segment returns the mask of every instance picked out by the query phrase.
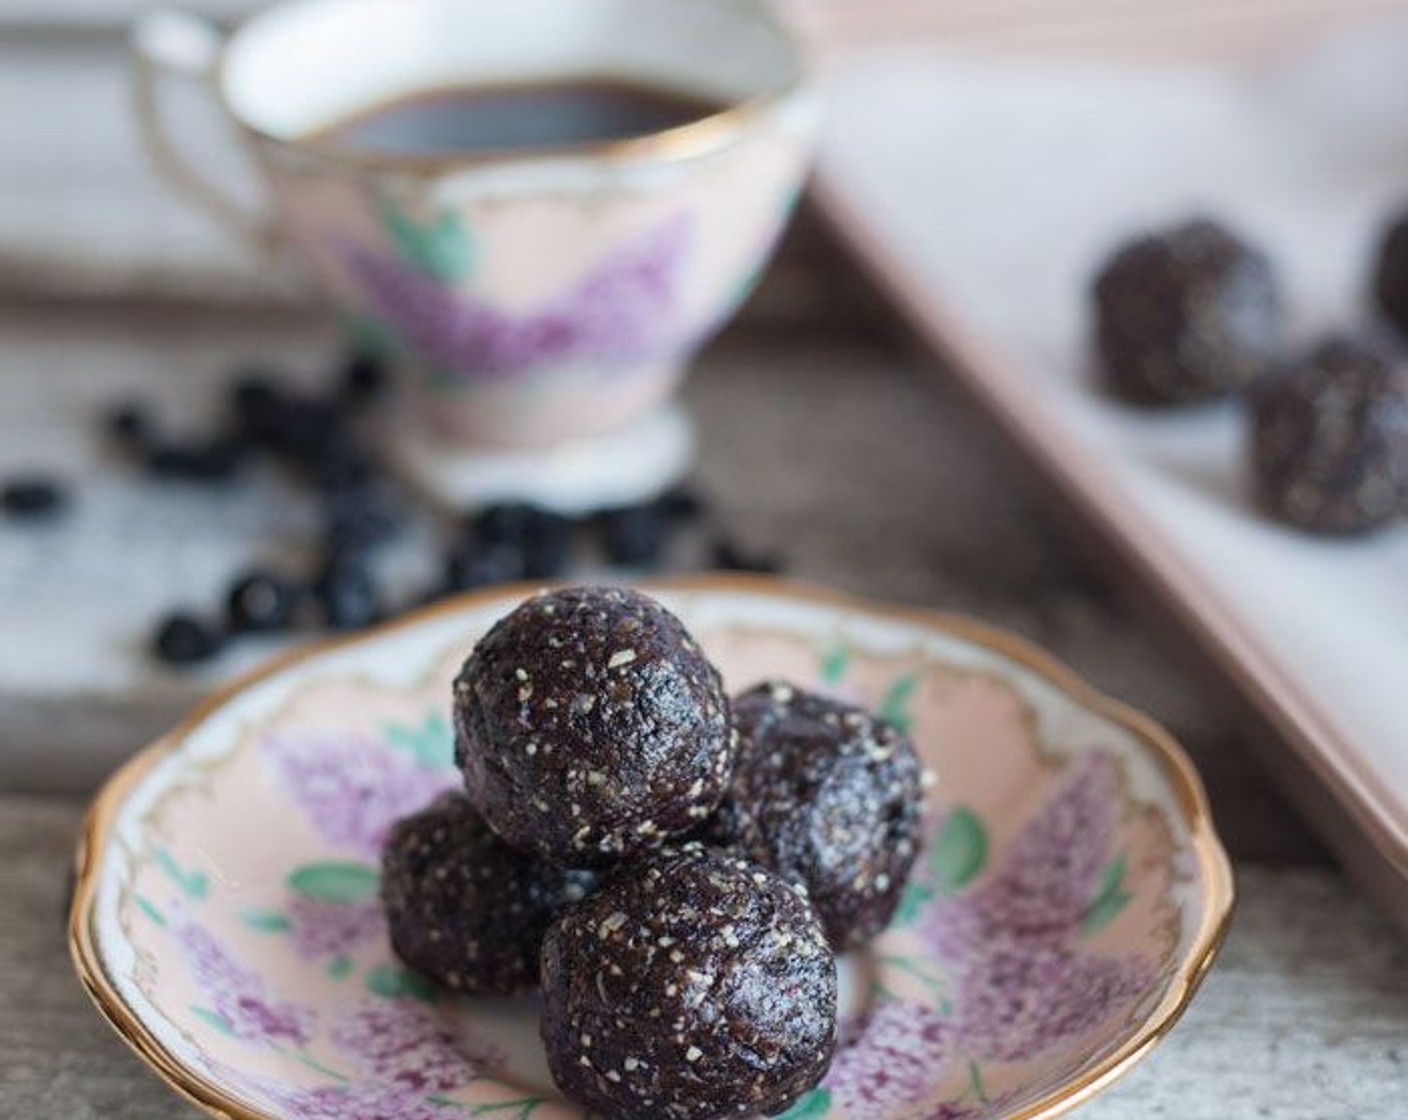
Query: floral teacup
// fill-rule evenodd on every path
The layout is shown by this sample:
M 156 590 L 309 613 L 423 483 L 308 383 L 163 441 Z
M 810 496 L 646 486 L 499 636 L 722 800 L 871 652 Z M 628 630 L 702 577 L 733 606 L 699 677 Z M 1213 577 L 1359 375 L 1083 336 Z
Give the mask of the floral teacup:
M 419 385 L 420 412 L 446 443 L 472 447 L 542 447 L 619 432 L 668 402 L 693 351 L 729 316 L 754 283 L 793 207 L 807 165 L 815 112 L 798 49 L 758 0 L 358 0 L 288 0 L 251 18 L 226 41 L 204 21 L 168 12 L 144 20 L 135 34 L 140 116 L 158 166 L 239 228 L 265 242 L 292 245 L 362 334 L 401 354 Z M 370 107 L 427 89 L 583 78 L 627 79 L 697 96 L 719 108 L 685 124 L 630 139 L 549 149 L 509 149 L 410 159 L 329 146 L 318 131 Z M 157 77 L 164 72 L 206 77 L 260 165 L 272 204 L 271 216 L 246 215 L 186 162 L 164 132 L 155 109 Z
M 720 667 L 731 690 L 776 677 L 866 703 L 907 729 L 939 780 L 930 794 L 926 849 L 889 931 L 842 961 L 843 1038 L 828 1076 L 789 1112 L 789 1120 L 1007 1120 L 1054 1116 L 1121 1074 L 1173 1025 L 1211 961 L 1229 915 L 1233 884 L 1196 773 L 1166 732 L 1086 687 L 1035 649 L 967 621 L 890 609 L 769 580 L 713 577 L 658 588 Z M 537 1034 L 534 1000 L 449 999 L 393 959 L 377 894 L 379 848 L 392 821 L 456 784 L 448 717 L 451 679 L 470 645 L 529 588 L 512 588 L 461 599 L 385 629 L 298 656 L 253 676 L 208 705 L 113 779 L 94 807 L 81 857 L 70 933 L 82 978 L 118 1031 L 176 1088 L 219 1115 L 244 1120 L 583 1120 L 583 1110 L 554 1091 Z

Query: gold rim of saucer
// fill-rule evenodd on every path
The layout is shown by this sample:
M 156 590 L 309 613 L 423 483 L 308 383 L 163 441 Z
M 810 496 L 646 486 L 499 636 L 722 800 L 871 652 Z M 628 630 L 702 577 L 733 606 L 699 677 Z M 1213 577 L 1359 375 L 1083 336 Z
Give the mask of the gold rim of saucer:
M 885 604 L 801 582 L 773 577 L 717 574 L 642 582 L 642 590 L 686 593 L 714 591 L 793 598 L 935 629 L 991 650 L 1042 677 L 1078 705 L 1123 727 L 1146 747 L 1173 788 L 1205 888 L 1203 914 L 1190 946 L 1157 1006 L 1131 1037 L 1080 1075 L 1003 1120 L 1050 1120 L 1087 1100 L 1124 1075 L 1158 1044 L 1182 1016 L 1218 953 L 1230 922 L 1236 896 L 1231 867 L 1214 826 L 1207 795 L 1195 767 L 1175 738 L 1149 717 L 1095 689 L 1053 656 L 1025 640 L 963 616 Z M 282 1120 L 236 1101 L 220 1087 L 180 1062 L 133 1012 L 106 976 L 92 924 L 99 873 L 117 815 L 128 795 L 159 762 L 179 749 L 183 739 L 248 688 L 307 660 L 453 613 L 497 601 L 515 601 L 542 589 L 541 584 L 510 584 L 457 596 L 354 635 L 318 641 L 274 659 L 217 690 L 169 732 L 128 761 L 103 786 L 88 811 L 76 855 L 76 885 L 69 914 L 68 937 L 72 959 L 83 986 L 112 1028 L 169 1087 L 213 1116 L 229 1120 Z
M 733 102 L 687 123 L 624 139 L 527 148 L 509 147 L 478 149 L 472 152 L 430 156 L 381 156 L 314 139 L 282 137 L 249 124 L 230 104 L 224 93 L 225 51 L 217 64 L 214 83 L 224 110 L 251 138 L 305 158 L 364 172 L 393 172 L 426 177 L 493 164 L 538 164 L 571 159 L 582 159 L 613 164 L 654 161 L 675 162 L 700 157 L 729 147 L 750 131 L 754 124 L 793 99 L 805 95 L 810 84 L 811 68 L 806 46 L 768 4 L 753 0 L 751 7 L 758 21 L 775 32 L 792 54 L 791 76 L 773 89 Z M 585 72 L 562 75 L 572 80 L 609 80 L 622 75 Z

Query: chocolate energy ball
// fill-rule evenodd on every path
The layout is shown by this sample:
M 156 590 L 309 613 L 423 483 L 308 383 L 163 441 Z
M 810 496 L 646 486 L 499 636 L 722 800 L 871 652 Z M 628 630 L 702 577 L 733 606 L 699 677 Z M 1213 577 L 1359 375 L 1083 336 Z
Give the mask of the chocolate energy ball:
M 804 886 L 837 952 L 861 945 L 889 925 L 921 846 L 923 789 L 929 780 L 908 738 L 889 723 L 865 711 L 779 682 L 764 683 L 734 698 L 733 711 L 741 742 L 734 782 L 710 828 L 709 840 L 724 844 Z
M 700 1120 L 782 1112 L 822 1078 L 830 1063 L 836 1040 L 837 972 L 821 926 L 799 889 L 757 865 L 696 844 L 655 852 L 618 870 L 596 894 L 562 914 L 543 944 L 542 1035 L 554 1081 L 569 1097 L 613 1120 Z
M 509 994 L 537 983 L 541 942 L 548 926 L 563 907 L 584 898 L 596 879 L 590 872 L 565 870 L 516 851 L 497 837 L 459 791 L 443 794 L 427 808 L 396 823 L 383 851 L 382 897 L 394 950 L 406 965 L 450 989 L 467 994 Z
M 1166 405 L 1200 401 L 1221 396 L 1249 384 L 1276 359 L 1283 337 L 1283 314 L 1274 272 L 1267 258 L 1213 221 L 1200 220 L 1133 240 L 1118 250 L 1100 273 L 1094 285 L 1095 332 L 1098 356 L 1106 383 L 1115 394 L 1139 405 Z
M 1251 396 L 1252 472 L 1258 500 L 1270 514 L 1294 526 L 1321 534 L 1353 534 L 1377 528 L 1408 511 L 1408 370 L 1386 346 L 1374 340 L 1335 338 L 1322 345 L 1305 358 L 1258 385 Z
M 454 685 L 457 755 L 471 800 L 496 831 L 511 844 L 563 865 L 604 867 L 698 825 L 718 805 L 731 775 L 736 746 L 720 676 L 676 618 L 651 598 L 623 588 L 580 587 L 531 597 L 500 622 L 475 647 Z
M 1390 324 L 1403 334 L 1408 335 L 1408 209 L 1392 219 L 1383 234 L 1376 268 L 1372 281 L 1372 294 L 1377 307 Z

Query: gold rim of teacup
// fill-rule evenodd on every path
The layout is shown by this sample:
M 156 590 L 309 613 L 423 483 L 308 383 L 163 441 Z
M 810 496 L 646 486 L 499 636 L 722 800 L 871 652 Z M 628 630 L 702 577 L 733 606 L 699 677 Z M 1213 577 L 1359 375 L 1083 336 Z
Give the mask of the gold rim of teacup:
M 790 54 L 789 76 L 776 87 L 750 97 L 730 101 L 719 108 L 686 123 L 628 138 L 561 145 L 486 148 L 468 152 L 429 156 L 380 155 L 317 139 L 313 136 L 287 137 L 257 127 L 238 112 L 226 93 L 225 70 L 229 56 L 228 43 L 217 64 L 214 85 L 224 110 L 252 139 L 302 157 L 363 172 L 399 172 L 412 175 L 431 176 L 492 165 L 550 163 L 556 161 L 579 160 L 612 164 L 685 161 L 725 150 L 752 132 L 757 124 L 809 90 L 812 69 L 806 47 L 790 27 L 760 0 L 746 0 L 754 18 L 777 35 Z M 572 81 L 620 80 L 621 74 L 582 72 L 561 75 Z

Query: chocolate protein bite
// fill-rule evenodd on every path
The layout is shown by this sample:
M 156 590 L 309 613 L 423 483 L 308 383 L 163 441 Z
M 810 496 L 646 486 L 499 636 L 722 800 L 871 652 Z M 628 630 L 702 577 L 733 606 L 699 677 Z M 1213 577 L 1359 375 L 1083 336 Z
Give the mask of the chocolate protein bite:
M 889 925 L 920 849 L 926 774 L 909 739 L 892 724 L 863 710 L 776 681 L 757 686 L 733 699 L 733 714 L 741 740 L 734 781 L 709 829 L 708 839 L 726 845 L 804 887 L 837 952 L 859 946 Z
M 1400 358 L 1379 340 L 1334 338 L 1257 386 L 1251 395 L 1252 471 L 1257 498 L 1265 510 L 1286 523 L 1318 534 L 1357 534 L 1379 527 L 1408 512 L 1408 372 Z
M 563 913 L 544 940 L 541 1032 L 553 1078 L 564 1094 L 612 1120 L 698 1120 L 782 1112 L 819 1081 L 829 1066 L 836 1040 L 837 978 L 835 961 L 819 922 L 800 889 L 755 864 L 697 844 L 655 852 L 620 869 L 589 899 Z
M 511 844 L 567 866 L 600 867 L 658 845 L 707 819 L 722 796 L 731 775 L 736 746 L 720 676 L 676 617 L 650 598 L 622 587 L 580 587 L 533 596 L 492 628 L 470 655 L 453 687 L 457 754 L 470 798 L 492 827 Z
M 1200 401 L 1224 395 L 1250 383 L 1276 359 L 1283 337 L 1283 314 L 1274 271 L 1267 257 L 1213 221 L 1196 220 L 1169 230 L 1140 237 L 1121 247 L 1102 269 L 1093 287 L 1097 355 L 1105 382 L 1114 394 L 1139 405 L 1168 405 Z
M 493 833 L 461 792 L 449 792 L 394 826 L 384 848 L 381 892 L 394 951 L 407 966 L 456 992 L 504 996 L 537 983 L 540 945 L 548 925 L 563 907 L 584 898 L 596 879 L 590 872 L 565 870 L 512 849 Z

